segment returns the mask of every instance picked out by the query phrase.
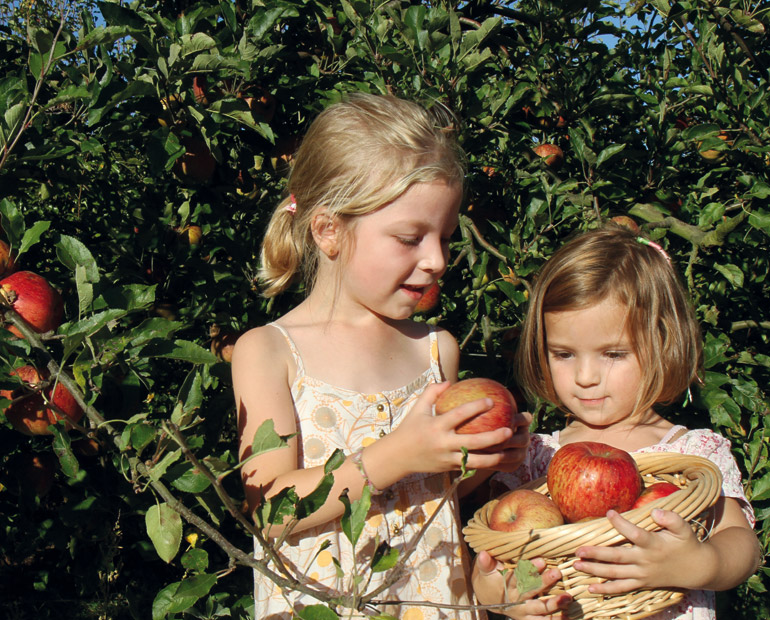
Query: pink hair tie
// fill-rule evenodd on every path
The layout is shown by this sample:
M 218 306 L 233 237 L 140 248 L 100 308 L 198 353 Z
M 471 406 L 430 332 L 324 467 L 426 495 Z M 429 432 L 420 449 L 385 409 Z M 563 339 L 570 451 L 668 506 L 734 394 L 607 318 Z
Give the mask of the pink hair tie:
M 289 203 L 284 207 L 285 210 L 292 214 L 296 213 L 297 204 L 296 201 L 294 194 L 291 194 Z
M 650 247 L 654 249 L 660 253 L 670 265 L 671 261 L 670 257 L 664 249 L 657 243 L 640 236 L 636 238 L 636 241 L 642 244 Z

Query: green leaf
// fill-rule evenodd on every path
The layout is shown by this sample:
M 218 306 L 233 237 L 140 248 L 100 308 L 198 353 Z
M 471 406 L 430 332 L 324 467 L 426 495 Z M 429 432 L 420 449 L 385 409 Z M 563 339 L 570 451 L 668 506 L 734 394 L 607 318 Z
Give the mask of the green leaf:
M 615 155 L 625 149 L 626 144 L 624 143 L 610 146 L 602 150 L 599 155 L 596 162 L 596 167 L 599 167 L 601 164 L 610 159 Z
M 200 599 L 208 594 L 217 581 L 217 576 L 212 574 L 202 574 L 168 585 L 160 591 L 154 600 L 152 606 L 152 620 L 162 620 L 169 615 L 183 612 L 190 608 Z
M 520 595 L 525 593 L 542 587 L 542 579 L 537 569 L 530 560 L 525 559 L 518 562 L 514 570 L 514 575 L 516 582 L 518 591 Z
M 257 456 L 276 449 L 283 448 L 288 446 L 287 439 L 294 436 L 296 433 L 291 435 L 283 436 L 277 434 L 274 429 L 274 420 L 270 418 L 261 424 L 255 433 L 251 446 L 252 452 L 250 456 Z
M 387 542 L 381 542 L 377 548 L 372 558 L 371 565 L 372 572 L 383 572 L 392 568 L 396 563 L 400 554 L 397 549 L 391 548 Z
M 140 355 L 148 358 L 153 357 L 175 359 L 195 364 L 212 364 L 218 361 L 214 354 L 195 343 L 183 340 L 176 340 L 172 342 L 157 339 L 153 339 L 146 345 L 142 349 Z
M 341 494 L 339 499 L 343 504 L 344 510 L 341 520 L 341 527 L 344 534 L 354 548 L 357 544 L 364 527 L 371 503 L 371 490 L 367 484 L 363 488 L 361 498 L 350 503 L 347 493 L 347 489 Z
M 751 486 L 751 494 L 749 498 L 752 502 L 762 501 L 770 498 L 770 472 L 768 472 L 759 479 L 754 481 Z
M 75 478 L 80 470 L 78 461 L 71 449 L 71 443 L 68 433 L 63 432 L 60 424 L 50 425 L 50 428 L 54 434 L 53 445 L 53 450 L 57 457 L 64 473 L 71 478 Z
M 187 570 L 196 573 L 201 573 L 208 569 L 209 565 L 209 557 L 207 552 L 203 549 L 197 548 L 193 548 L 188 551 L 182 556 L 180 561 L 183 567 Z
M 209 487 L 211 482 L 201 471 L 196 469 L 189 462 L 183 462 L 169 468 L 167 472 L 166 477 L 176 489 L 188 493 L 201 493 Z
M 297 612 L 298 617 L 302 620 L 339 620 L 339 616 L 327 606 L 318 604 L 314 605 L 310 605 Z
M 718 271 L 737 289 L 743 288 L 744 278 L 744 274 L 740 268 L 732 264 L 726 265 L 720 265 L 715 263 L 714 268 Z
M 295 516 L 295 504 L 299 500 L 294 487 L 289 487 L 283 489 L 268 499 L 265 499 L 255 512 L 255 520 L 262 529 L 269 524 L 282 524 L 286 519 Z
M 99 271 L 95 260 L 89 249 L 79 240 L 70 236 L 62 235 L 60 240 L 56 247 L 57 252 L 57 256 L 64 266 L 73 271 L 79 266 L 83 266 L 86 270 L 87 282 L 96 283 L 99 281 Z
M 25 252 L 39 241 L 42 234 L 48 230 L 50 226 L 50 222 L 46 221 L 38 221 L 33 224 L 33 226 L 25 231 L 18 252 L 19 256 Z
M 93 286 L 88 280 L 86 273 L 86 268 L 82 265 L 77 265 L 75 269 L 75 275 L 76 287 L 78 295 L 78 315 L 81 316 L 89 309 L 93 301 Z
M 4 197 L 0 202 L 0 215 L 2 215 L 2 228 L 6 235 L 11 246 L 18 246 L 25 228 L 23 216 L 14 203 Z
M 182 517 L 166 503 L 151 505 L 145 516 L 145 524 L 147 533 L 159 557 L 168 563 L 174 558 L 179 549 L 182 537 Z

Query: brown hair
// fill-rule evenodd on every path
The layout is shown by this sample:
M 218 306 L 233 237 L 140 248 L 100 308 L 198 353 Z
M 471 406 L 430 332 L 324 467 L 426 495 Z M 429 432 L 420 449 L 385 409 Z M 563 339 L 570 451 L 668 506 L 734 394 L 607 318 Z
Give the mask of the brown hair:
M 641 364 L 642 378 L 634 413 L 642 412 L 657 404 L 670 404 L 685 391 L 698 376 L 703 360 L 701 333 L 688 294 L 664 252 L 640 242 L 636 234 L 624 228 L 612 225 L 581 234 L 565 244 L 546 262 L 539 274 L 533 288 L 517 354 L 517 368 L 520 382 L 527 393 L 561 406 L 552 381 L 548 361 L 544 320 L 544 313 L 585 309 L 612 297 L 625 306 L 632 344 Z
M 394 97 L 358 93 L 328 107 L 313 121 L 296 154 L 288 183 L 289 196 L 279 203 L 270 220 L 262 245 L 259 278 L 268 297 L 280 294 L 300 273 L 309 289 L 314 284 L 318 261 L 318 250 L 312 237 L 311 224 L 317 208 L 323 207 L 333 216 L 345 221 L 375 211 L 396 199 L 417 183 L 441 181 L 462 186 L 464 175 L 464 161 L 447 114 L 442 118 L 415 103 Z M 293 197 L 296 207 L 294 213 L 286 209 Z

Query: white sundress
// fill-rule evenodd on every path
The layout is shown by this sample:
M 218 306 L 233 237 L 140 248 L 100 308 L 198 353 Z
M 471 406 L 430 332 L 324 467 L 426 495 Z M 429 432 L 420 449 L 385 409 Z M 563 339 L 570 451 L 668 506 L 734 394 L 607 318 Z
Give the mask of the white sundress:
M 450 483 L 450 474 L 414 474 L 372 497 L 372 505 L 354 557 L 350 544 L 343 534 L 338 519 L 289 537 L 278 553 L 295 574 L 306 575 L 312 588 L 332 594 L 351 592 L 351 572 L 355 562 L 361 571 L 372 557 L 377 539 L 401 551 L 409 547 L 428 517 L 435 512 Z M 291 387 L 299 436 L 298 465 L 305 468 L 323 465 L 336 448 L 349 454 L 369 445 L 398 426 L 417 398 L 430 383 L 442 381 L 437 334 L 429 325 L 430 368 L 405 387 L 373 394 L 363 394 L 335 386 L 306 375 L 300 352 L 286 330 L 273 323 L 284 335 L 296 365 L 296 376 Z M 422 601 L 465 605 L 470 604 L 470 560 L 461 536 L 456 497 L 445 503 L 410 557 L 408 574 L 377 598 L 384 601 Z M 282 593 L 274 583 L 255 570 L 255 618 L 262 620 L 288 620 L 292 617 L 291 608 L 320 603 L 313 598 L 293 592 Z M 380 613 L 388 613 L 403 620 L 483 620 L 487 615 L 469 610 L 454 610 L 412 605 L 376 607 Z M 387 572 L 373 574 L 367 592 L 382 583 Z M 338 578 L 333 558 L 338 559 L 345 573 L 344 579 Z M 261 557 L 261 549 L 255 542 L 255 556 Z M 347 618 L 348 610 L 339 609 L 341 617 Z M 322 544 L 330 545 L 320 551 Z

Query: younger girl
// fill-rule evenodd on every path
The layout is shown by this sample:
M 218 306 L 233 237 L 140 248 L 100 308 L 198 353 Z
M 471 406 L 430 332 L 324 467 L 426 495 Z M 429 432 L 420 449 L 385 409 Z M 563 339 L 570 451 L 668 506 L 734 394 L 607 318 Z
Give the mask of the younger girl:
M 457 226 L 464 171 L 452 134 L 420 106 L 391 97 L 359 95 L 325 109 L 312 124 L 297 154 L 288 184 L 289 195 L 274 212 L 263 242 L 261 276 L 267 296 L 277 295 L 301 274 L 309 292 L 305 300 L 274 323 L 248 331 L 238 341 L 231 361 L 240 435 L 240 458 L 248 458 L 255 430 L 269 418 L 280 435 L 297 433 L 286 448 L 254 458 L 243 467 L 243 478 L 250 507 L 292 485 L 300 497 L 313 490 L 324 474 L 324 464 L 336 448 L 349 455 L 334 475 L 334 485 L 323 507 L 298 522 L 277 553 L 287 569 L 320 592 L 337 597 L 354 593 L 353 572 L 361 574 L 381 541 L 403 553 L 413 545 L 421 527 L 436 510 L 462 460 L 462 447 L 469 449 L 468 468 L 511 470 L 521 464 L 528 439 L 526 418 L 515 420 L 513 427 L 472 435 L 457 435 L 455 426 L 492 405 L 486 398 L 434 417 L 431 410 L 436 398 L 457 376 L 459 349 L 449 332 L 409 320 L 420 297 L 445 273 L 449 239 Z M 468 568 L 454 500 L 445 504 L 409 559 L 408 574 L 378 598 L 385 601 L 427 601 L 439 604 L 468 604 Z M 287 620 L 305 605 L 319 603 L 311 597 L 284 591 L 256 573 L 256 619 Z M 355 554 L 343 534 L 339 519 L 344 509 L 339 497 L 346 490 L 351 501 L 359 499 L 366 484 L 372 492 L 372 506 Z M 408 620 L 435 618 L 476 619 L 477 613 L 393 604 L 377 609 Z M 366 591 L 371 591 L 388 573 L 375 573 Z M 266 535 L 278 536 L 283 528 L 273 526 Z
M 618 594 L 641 588 L 672 587 L 690 590 L 681 602 L 658 613 L 655 618 L 705 619 L 714 617 L 714 591 L 729 589 L 743 582 L 759 567 L 758 542 L 753 531 L 754 515 L 742 489 L 740 472 L 732 456 L 728 440 L 708 429 L 690 429 L 670 423 L 656 412 L 656 405 L 677 402 L 697 378 L 703 356 L 699 328 L 686 293 L 665 253 L 658 245 L 617 226 L 581 234 L 557 251 L 542 269 L 532 292 L 530 307 L 522 332 L 518 359 L 520 380 L 528 393 L 556 404 L 568 415 L 565 428 L 550 435 L 534 434 L 523 466 L 514 473 L 495 476 L 511 488 L 545 475 L 550 459 L 560 446 L 579 441 L 598 441 L 632 452 L 674 452 L 707 457 L 719 466 L 724 478 L 722 496 L 716 506 L 714 528 L 708 541 L 699 542 L 689 525 L 673 511 L 653 510 L 652 517 L 664 529 L 655 533 L 641 530 L 611 510 L 607 515 L 615 528 L 634 544 L 629 547 L 579 547 L 574 568 L 608 580 L 588 587 L 593 593 Z

